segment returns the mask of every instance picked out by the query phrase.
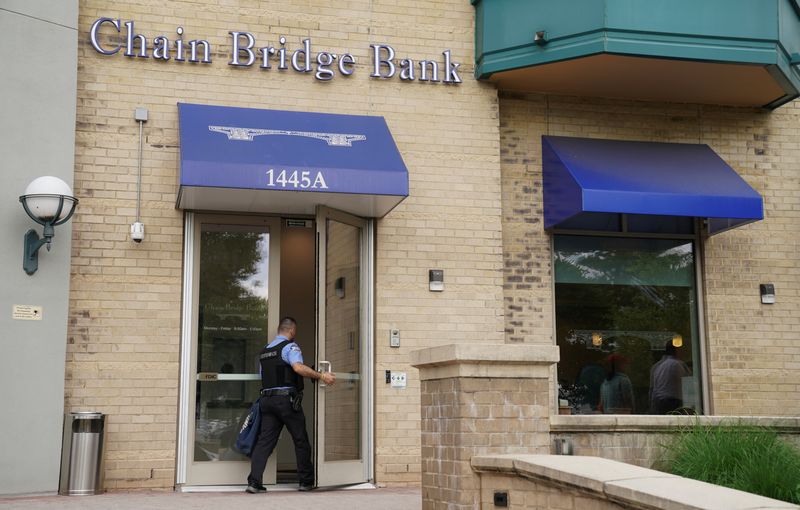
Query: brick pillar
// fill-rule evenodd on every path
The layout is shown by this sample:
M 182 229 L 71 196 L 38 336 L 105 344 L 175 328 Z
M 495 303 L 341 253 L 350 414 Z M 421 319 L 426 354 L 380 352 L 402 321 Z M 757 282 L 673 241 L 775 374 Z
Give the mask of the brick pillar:
M 421 443 L 423 510 L 454 509 L 472 509 L 481 507 L 479 478 L 469 465 L 473 455 L 512 453 L 550 453 L 549 420 L 550 409 L 549 382 L 550 366 L 558 361 L 558 350 L 556 346 L 532 345 L 466 345 L 454 344 L 411 352 L 413 366 L 419 369 L 421 384 Z

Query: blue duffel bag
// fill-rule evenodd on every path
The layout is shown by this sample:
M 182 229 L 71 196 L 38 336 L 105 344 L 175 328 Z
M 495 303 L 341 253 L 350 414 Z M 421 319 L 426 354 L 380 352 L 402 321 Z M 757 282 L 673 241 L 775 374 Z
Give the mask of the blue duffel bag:
M 257 399 L 252 405 L 243 423 L 234 446 L 236 450 L 250 458 L 258 438 L 261 420 L 260 403 L 260 399 Z

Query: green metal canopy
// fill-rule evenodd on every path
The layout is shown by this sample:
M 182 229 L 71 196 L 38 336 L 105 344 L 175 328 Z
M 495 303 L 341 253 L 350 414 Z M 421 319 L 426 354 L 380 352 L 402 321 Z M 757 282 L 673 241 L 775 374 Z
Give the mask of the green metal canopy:
M 657 99 L 776 108 L 800 95 L 800 11 L 797 0 L 472 0 L 476 10 L 476 77 L 496 81 L 501 89 L 618 97 L 634 99 Z

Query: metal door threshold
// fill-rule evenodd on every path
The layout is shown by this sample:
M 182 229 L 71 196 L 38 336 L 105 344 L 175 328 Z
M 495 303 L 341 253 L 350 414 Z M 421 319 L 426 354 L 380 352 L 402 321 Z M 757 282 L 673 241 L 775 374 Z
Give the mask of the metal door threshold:
M 194 493 L 211 492 L 244 492 L 247 485 L 243 484 L 241 485 L 202 486 L 180 485 L 176 487 L 176 492 Z M 315 491 L 338 490 L 357 490 L 376 489 L 377 487 L 372 483 L 367 482 L 359 484 L 316 489 Z M 277 484 L 273 485 L 267 485 L 267 492 L 286 492 L 297 491 L 297 484 Z

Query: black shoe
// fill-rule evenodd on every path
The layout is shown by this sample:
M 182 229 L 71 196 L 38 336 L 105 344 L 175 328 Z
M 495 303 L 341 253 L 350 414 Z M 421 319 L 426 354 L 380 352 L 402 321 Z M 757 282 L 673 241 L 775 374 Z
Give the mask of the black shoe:
M 247 493 L 248 493 L 254 494 L 268 492 L 265 486 L 261 484 L 255 483 L 249 483 L 246 489 L 245 489 Z
M 314 486 L 311 484 L 301 484 L 298 490 L 301 491 L 310 491 L 314 490 Z

